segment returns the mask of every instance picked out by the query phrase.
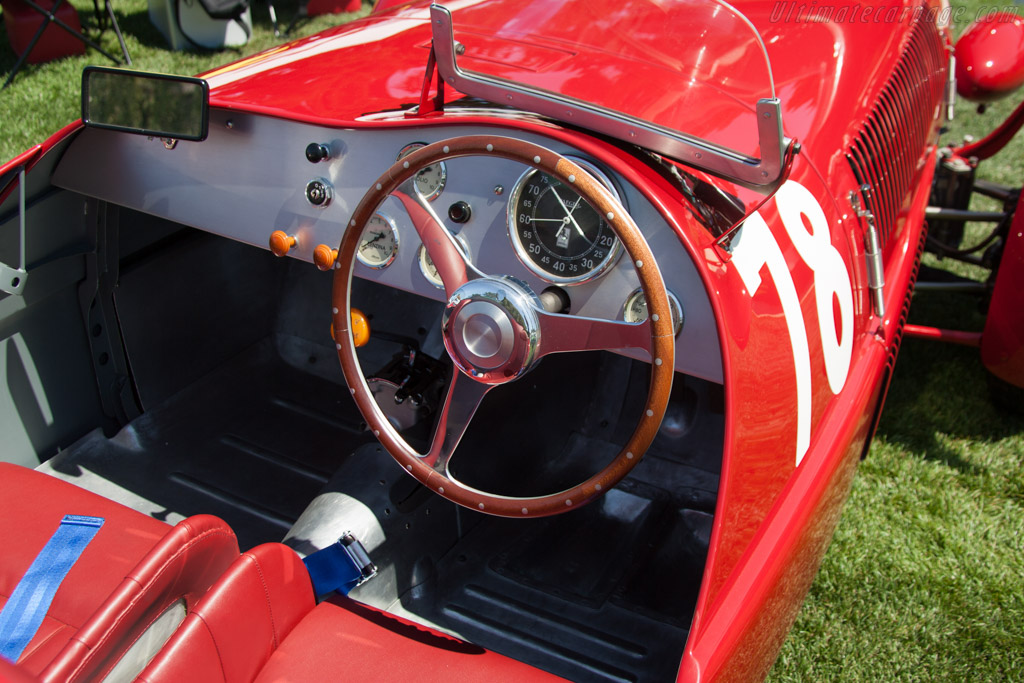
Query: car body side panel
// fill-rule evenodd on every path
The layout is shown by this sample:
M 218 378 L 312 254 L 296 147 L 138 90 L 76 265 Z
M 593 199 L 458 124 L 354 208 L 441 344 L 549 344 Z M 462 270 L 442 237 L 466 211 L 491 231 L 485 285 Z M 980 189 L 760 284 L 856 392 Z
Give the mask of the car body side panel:
M 763 677 L 773 661 L 823 557 L 860 458 L 873 428 L 872 418 L 884 391 L 888 368 L 898 347 L 905 295 L 915 276 L 924 232 L 923 216 L 932 174 L 928 170 L 914 196 L 900 236 L 900 258 L 891 260 L 886 270 L 886 315 L 858 318 L 866 326 L 857 334 L 850 371 L 843 392 L 829 400 L 815 426 L 808 452 L 799 466 L 788 470 L 789 476 L 774 476 L 771 467 L 784 469 L 794 438 L 784 439 L 784 449 L 766 444 L 746 453 L 748 434 L 758 426 L 742 422 L 743 403 L 774 402 L 763 394 L 774 384 L 758 377 L 744 348 L 727 321 L 723 333 L 728 394 L 726 451 L 714 533 L 705 578 L 679 680 L 747 680 Z M 763 333 L 739 325 L 740 339 Z M 936 151 L 933 147 L 923 168 L 932 169 Z M 821 373 L 812 377 L 823 385 Z
M 1018 202 L 1014 221 L 1009 230 L 991 300 L 981 343 L 981 358 L 987 369 L 1002 380 L 1024 388 L 1024 308 L 1021 304 L 1021 293 L 1024 289 L 1024 203 L 1023 196 Z

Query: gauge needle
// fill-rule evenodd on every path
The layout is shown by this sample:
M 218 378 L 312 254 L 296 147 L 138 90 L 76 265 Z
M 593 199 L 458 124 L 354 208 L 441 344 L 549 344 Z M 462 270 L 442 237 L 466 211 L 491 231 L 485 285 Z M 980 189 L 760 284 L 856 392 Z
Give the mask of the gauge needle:
M 386 232 L 381 232 L 375 233 L 373 238 L 362 243 L 361 247 L 367 247 L 372 245 L 377 242 L 381 239 L 386 236 Z
M 582 237 L 589 243 L 591 243 L 575 219 L 572 214 L 579 202 L 570 210 L 557 192 L 557 190 L 551 185 L 551 190 L 554 195 L 565 212 L 568 219 L 576 229 L 580 235 Z

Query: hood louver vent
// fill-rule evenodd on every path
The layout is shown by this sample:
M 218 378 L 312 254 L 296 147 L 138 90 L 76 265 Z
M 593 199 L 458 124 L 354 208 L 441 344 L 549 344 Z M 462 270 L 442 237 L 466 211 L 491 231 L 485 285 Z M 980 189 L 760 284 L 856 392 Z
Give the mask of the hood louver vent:
M 883 249 L 888 243 L 917 173 L 920 153 L 927 141 L 935 109 L 943 97 L 946 79 L 943 64 L 943 43 L 935 25 L 923 20 L 916 21 L 900 57 L 876 104 L 849 149 L 847 156 L 858 184 L 871 186 L 871 195 L 864 198 L 866 208 L 874 214 Z

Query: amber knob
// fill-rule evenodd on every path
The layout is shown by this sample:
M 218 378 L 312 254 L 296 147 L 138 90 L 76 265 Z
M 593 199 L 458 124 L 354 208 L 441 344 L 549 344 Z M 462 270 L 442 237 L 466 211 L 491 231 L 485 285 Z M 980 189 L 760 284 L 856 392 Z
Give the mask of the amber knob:
M 270 234 L 269 244 L 270 250 L 275 256 L 282 257 L 286 255 L 297 243 L 297 239 L 293 236 L 288 234 L 281 230 L 276 230 Z
M 322 244 L 316 247 L 313 252 L 313 262 L 321 271 L 327 271 L 332 269 L 337 258 L 338 250 L 330 248 L 329 246 Z
M 368 320 L 365 314 L 358 309 L 352 307 L 351 312 L 351 328 L 354 346 L 358 348 L 363 346 L 370 340 L 370 328 Z
M 368 318 L 358 309 L 353 308 L 350 315 L 351 319 L 351 330 L 353 338 L 354 346 L 358 348 L 363 346 L 370 340 L 370 328 Z M 330 324 L 330 335 L 332 340 L 336 340 L 334 325 Z

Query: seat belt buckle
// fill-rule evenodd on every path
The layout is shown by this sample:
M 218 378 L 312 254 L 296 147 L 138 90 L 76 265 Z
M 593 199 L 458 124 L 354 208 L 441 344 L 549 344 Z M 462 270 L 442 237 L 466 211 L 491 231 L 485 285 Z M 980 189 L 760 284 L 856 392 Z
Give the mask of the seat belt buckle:
M 339 542 L 361 575 L 355 586 L 361 585 L 376 576 L 378 571 L 377 567 L 371 560 L 367 552 L 361 542 L 350 533 L 345 533 L 339 541 Z
M 337 591 L 345 596 L 354 588 L 377 575 L 377 567 L 371 560 L 363 545 L 350 532 L 346 532 L 338 541 L 303 558 L 304 563 L 310 576 L 315 594 L 319 597 Z

